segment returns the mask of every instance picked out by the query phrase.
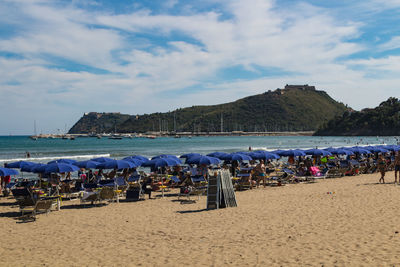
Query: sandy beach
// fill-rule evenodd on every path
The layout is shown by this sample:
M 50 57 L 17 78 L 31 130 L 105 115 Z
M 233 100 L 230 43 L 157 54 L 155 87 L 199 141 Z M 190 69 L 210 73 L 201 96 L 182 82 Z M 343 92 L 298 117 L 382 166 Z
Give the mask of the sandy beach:
M 17 223 L 18 209 L 12 198 L 1 198 L 0 203 L 1 266 L 222 266 L 226 265 L 245 266 L 400 266 L 400 186 L 389 184 L 377 184 L 378 174 L 322 180 L 315 183 L 262 188 L 237 193 L 238 208 L 205 211 L 205 196 L 193 204 L 181 204 L 175 196 L 132 203 L 124 202 L 95 207 L 79 207 L 79 201 L 64 201 L 62 210 L 40 215 L 35 223 Z M 394 173 L 389 172 L 386 181 L 393 182 Z

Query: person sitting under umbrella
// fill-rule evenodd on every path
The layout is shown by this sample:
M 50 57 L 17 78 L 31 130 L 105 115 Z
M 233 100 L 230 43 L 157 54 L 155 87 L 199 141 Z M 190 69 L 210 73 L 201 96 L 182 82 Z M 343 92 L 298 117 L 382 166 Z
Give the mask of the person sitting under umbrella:
M 148 194 L 149 198 L 150 199 L 151 199 L 151 195 L 153 184 L 153 180 L 151 176 L 150 176 L 146 178 L 145 178 L 142 184 L 142 190 L 144 194 Z

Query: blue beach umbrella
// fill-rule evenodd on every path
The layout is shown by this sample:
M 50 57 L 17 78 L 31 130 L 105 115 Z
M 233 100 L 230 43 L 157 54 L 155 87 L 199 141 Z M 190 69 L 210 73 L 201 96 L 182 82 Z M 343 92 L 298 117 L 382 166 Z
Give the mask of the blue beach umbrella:
M 222 159 L 230 154 L 223 152 L 212 152 L 214 153 L 210 153 L 205 156 L 215 157 L 221 159 Z
M 113 159 L 106 157 L 100 157 L 91 159 L 93 161 L 99 162 L 102 163 L 109 161 L 112 161 Z
M 213 157 L 205 156 L 196 156 L 198 157 L 193 156 L 193 157 L 187 159 L 186 163 L 190 164 L 203 165 L 217 165 L 221 163 L 221 160 L 217 158 Z
M 172 158 L 180 160 L 179 159 L 177 156 L 168 154 L 162 154 L 151 158 L 151 160 L 161 158 Z
M 231 155 L 230 160 L 238 161 L 242 162 L 240 161 L 248 161 L 252 160 L 252 157 L 248 155 L 241 153 L 234 153 L 232 154 Z
M 88 160 L 84 161 L 79 161 L 72 164 L 81 168 L 90 169 L 95 169 L 102 163 L 95 161 L 91 160 Z
M 274 153 L 268 152 L 269 151 L 258 150 L 260 151 L 255 151 L 249 154 L 253 159 L 262 159 L 267 160 L 280 159 L 280 156 Z
M 354 151 L 353 153 L 351 150 L 340 148 L 333 148 L 328 150 L 331 154 L 336 155 L 354 155 Z
M 353 147 L 349 148 L 349 150 L 357 154 L 372 154 L 372 152 L 368 150 L 361 147 Z
M 28 172 L 39 173 L 43 173 L 45 172 L 45 168 L 49 165 L 45 164 L 39 163 L 34 166 L 30 166 L 29 170 L 28 168 L 27 170 Z
M 131 156 L 123 158 L 123 160 L 131 161 L 132 160 L 136 161 L 138 160 L 142 162 L 146 162 L 150 160 L 149 159 L 143 156 L 137 155 L 133 155 L 135 156 Z
M 18 162 L 7 163 L 6 166 L 8 168 L 22 168 L 22 166 L 29 165 L 34 165 L 37 163 L 26 161 L 16 161 Z
M 280 156 L 281 156 L 280 153 L 284 152 L 287 150 L 283 150 L 277 149 L 279 150 L 268 151 L 271 153 L 276 154 Z
M 374 153 L 387 153 L 391 151 L 388 150 L 380 147 L 374 146 L 368 146 L 364 148 Z
M 135 168 L 141 165 L 141 162 L 138 161 L 135 163 L 131 161 L 123 160 L 111 160 L 113 161 L 108 161 L 100 164 L 97 168 L 102 169 L 128 169 Z
M 252 152 L 248 154 L 252 159 L 257 160 L 265 159 L 265 155 L 263 153 L 257 152 Z
M 288 150 L 278 153 L 278 155 L 286 157 L 291 157 L 289 156 L 295 157 L 302 156 L 306 156 L 306 154 L 301 150 Z
M 0 176 L 18 175 L 19 172 L 18 171 L 13 169 L 0 167 Z
M 332 155 L 331 152 L 325 150 L 317 149 L 310 149 L 305 151 L 304 151 L 307 155 L 320 156 L 328 156 Z
M 186 153 L 188 154 L 184 154 L 179 157 L 182 158 L 187 158 L 185 159 L 191 158 L 195 156 L 202 156 L 201 154 L 197 153 Z
M 46 165 L 45 164 L 37 163 L 34 163 L 30 164 L 21 164 L 20 170 L 22 171 L 20 172 L 33 172 L 33 169 L 38 166 L 42 165 Z
M 72 164 L 78 161 L 70 159 L 56 159 L 58 160 L 54 160 L 47 163 L 48 164 L 59 163 Z
M 80 168 L 77 166 L 71 164 L 61 163 L 51 163 L 53 164 L 49 164 L 44 168 L 44 172 L 47 173 L 61 173 L 78 171 Z
M 396 151 L 394 152 L 400 151 L 400 146 L 396 145 L 389 145 L 387 146 L 381 146 L 382 148 L 392 151 Z
M 144 167 L 149 167 L 156 168 L 169 166 L 173 166 L 180 165 L 181 163 L 181 161 L 179 159 L 177 160 L 173 158 L 165 157 L 167 158 L 156 158 L 151 160 L 147 162 L 142 165 Z

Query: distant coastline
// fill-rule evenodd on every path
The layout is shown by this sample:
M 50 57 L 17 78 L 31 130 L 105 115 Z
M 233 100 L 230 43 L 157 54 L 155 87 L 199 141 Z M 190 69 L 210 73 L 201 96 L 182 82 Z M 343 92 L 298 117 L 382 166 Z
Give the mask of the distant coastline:
M 44 134 L 28 136 L 32 139 L 40 139 L 44 138 L 57 139 L 74 139 L 75 137 L 80 138 L 92 137 L 103 138 L 117 137 L 126 138 L 147 138 L 168 137 L 181 138 L 179 137 L 218 136 L 312 136 L 314 133 L 314 131 L 307 131 L 275 132 L 249 132 L 235 131 L 233 132 L 149 132 L 144 134 L 130 133 L 99 134 Z

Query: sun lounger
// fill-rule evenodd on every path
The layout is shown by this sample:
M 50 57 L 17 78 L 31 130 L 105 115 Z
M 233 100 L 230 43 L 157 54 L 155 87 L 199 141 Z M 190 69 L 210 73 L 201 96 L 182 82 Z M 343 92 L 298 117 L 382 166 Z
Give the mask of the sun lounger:
M 99 193 L 98 200 L 100 202 L 104 201 L 107 202 L 111 202 L 117 199 L 117 196 L 114 188 L 106 186 L 102 188 Z
M 99 200 L 99 192 L 94 191 L 92 192 L 82 192 L 81 197 L 81 203 L 91 202 L 92 205 Z
M 173 176 L 169 177 L 174 183 L 181 183 L 181 180 L 176 176 Z
M 190 200 L 190 196 L 197 196 L 199 201 L 200 197 L 200 195 L 202 195 L 206 193 L 207 187 L 199 187 L 189 186 L 185 186 L 180 188 L 180 192 L 178 196 L 178 199 L 179 201 L 182 196 L 187 197 L 188 200 Z
M 128 178 L 128 182 L 139 182 L 141 180 L 141 176 L 139 175 L 133 175 Z
M 131 184 L 126 191 L 126 200 L 129 201 L 138 201 L 144 199 L 144 193 L 142 189 L 142 186 L 138 183 L 136 184 Z
M 191 181 L 192 179 L 193 184 L 201 183 L 205 183 L 207 182 L 205 178 L 203 177 L 205 176 L 199 175 L 195 176 L 191 176 Z
M 39 213 L 44 213 L 48 214 L 51 210 L 53 203 L 53 201 L 51 200 L 38 200 L 35 204 L 34 206 L 27 207 L 21 208 L 22 216 L 19 218 L 25 221 L 30 220 L 36 221 L 36 215 Z
M 114 187 L 115 185 L 115 180 L 113 179 L 107 179 L 105 180 L 100 180 L 99 182 L 99 186 L 102 187 L 106 186 L 107 187 Z
M 21 209 L 28 206 L 33 206 L 36 204 L 36 200 L 33 195 L 31 191 L 27 188 L 14 188 L 16 189 L 12 189 L 12 193 L 17 202 L 20 208 Z

